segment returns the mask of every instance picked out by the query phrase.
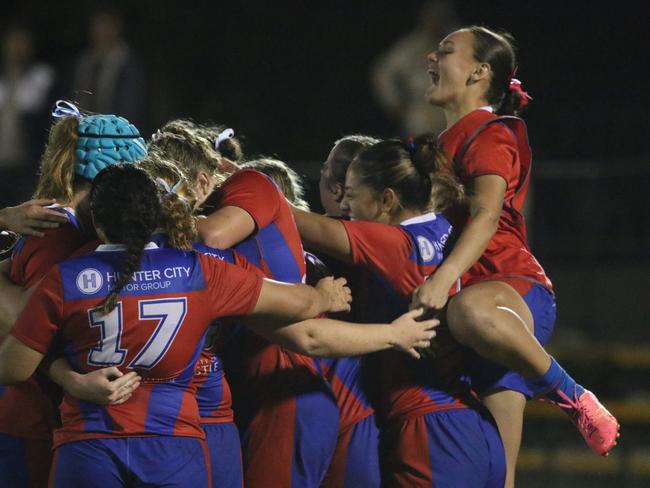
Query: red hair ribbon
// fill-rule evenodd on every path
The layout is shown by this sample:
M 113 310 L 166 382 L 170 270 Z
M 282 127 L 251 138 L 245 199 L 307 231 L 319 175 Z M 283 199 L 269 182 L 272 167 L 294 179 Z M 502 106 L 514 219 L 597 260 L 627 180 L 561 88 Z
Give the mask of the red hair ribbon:
M 527 92 L 522 89 L 522 85 L 521 81 L 515 78 L 512 78 L 509 83 L 509 89 L 511 92 L 515 92 L 519 94 L 519 109 L 521 109 L 528 105 L 529 101 L 533 99 Z

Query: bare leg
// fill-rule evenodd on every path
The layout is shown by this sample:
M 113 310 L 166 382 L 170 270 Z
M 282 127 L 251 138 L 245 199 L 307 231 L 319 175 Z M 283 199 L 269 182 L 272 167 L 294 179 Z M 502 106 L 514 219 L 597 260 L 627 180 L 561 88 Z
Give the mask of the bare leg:
M 450 329 L 456 340 L 475 351 L 484 358 L 489 359 L 529 378 L 542 376 L 547 372 L 551 362 L 551 358 L 533 335 L 533 318 L 523 298 L 508 284 L 496 281 L 491 281 L 473 285 L 465 289 L 450 301 L 447 316 Z
M 515 484 L 515 475 L 518 455 L 521 442 L 522 429 L 523 425 L 523 418 L 526 401 L 525 396 L 518 392 L 507 390 L 500 390 L 488 393 L 482 396 L 482 401 L 495 419 L 504 447 L 506 459 L 506 477 L 505 488 L 514 488 Z
M 457 341 L 470 348 L 483 357 L 508 368 L 527 378 L 535 379 L 550 401 L 562 409 L 569 415 L 591 449 L 599 455 L 606 455 L 616 444 L 619 428 L 616 418 L 600 403 L 595 395 L 576 383 L 546 352 L 533 335 L 533 320 L 531 312 L 522 297 L 508 284 L 496 281 L 489 281 L 470 286 L 450 300 L 447 316 L 450 331 Z

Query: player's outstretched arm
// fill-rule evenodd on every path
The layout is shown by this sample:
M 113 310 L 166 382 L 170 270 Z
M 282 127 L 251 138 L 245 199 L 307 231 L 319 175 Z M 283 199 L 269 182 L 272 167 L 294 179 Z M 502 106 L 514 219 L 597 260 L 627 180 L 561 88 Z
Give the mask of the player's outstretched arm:
M 350 240 L 344 226 L 340 220 L 305 211 L 292 206 L 292 212 L 305 247 L 312 250 L 322 252 L 341 261 L 348 262 L 352 261 Z
M 62 223 L 66 222 L 66 216 L 60 212 L 45 207 L 54 204 L 56 201 L 52 199 L 35 199 L 23 203 L 17 206 L 0 209 L 0 230 L 10 230 L 18 234 L 42 237 L 44 235 L 42 231 L 44 229 L 57 227 Z
M 104 368 L 83 374 L 72 370 L 66 358 L 59 358 L 51 363 L 47 372 L 50 378 L 72 396 L 78 399 L 101 405 L 118 405 L 129 399 L 135 390 L 140 385 L 141 377 L 134 371 L 124 374 L 116 367 Z
M 262 322 L 267 320 L 284 324 L 315 317 L 323 313 L 349 311 L 352 298 L 350 289 L 346 285 L 345 278 L 326 277 L 320 280 L 315 287 L 301 284 L 289 284 L 267 279 L 264 279 L 257 303 L 251 315 L 258 317 Z
M 357 324 L 324 318 L 320 319 L 311 319 L 290 325 L 273 327 L 266 323 L 257 323 L 247 324 L 257 333 L 268 339 L 300 354 L 319 357 L 343 357 L 365 354 L 392 348 L 405 352 L 416 358 L 421 357 L 415 348 L 428 348 L 431 340 L 435 337 L 435 327 L 440 323 L 436 318 L 419 322 L 415 320 L 423 314 L 422 308 L 404 314 L 390 324 Z

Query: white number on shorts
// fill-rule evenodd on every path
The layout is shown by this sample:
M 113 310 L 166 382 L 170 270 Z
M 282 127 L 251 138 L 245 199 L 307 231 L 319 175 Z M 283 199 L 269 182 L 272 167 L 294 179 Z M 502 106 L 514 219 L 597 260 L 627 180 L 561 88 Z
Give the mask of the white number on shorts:
M 137 368 L 150 369 L 157 365 L 164 356 L 176 336 L 187 313 L 187 298 L 182 298 L 168 299 L 142 300 L 138 302 L 139 312 L 139 320 L 158 320 L 158 324 L 147 342 L 128 365 L 131 368 Z M 89 310 L 89 319 L 91 327 L 101 326 L 101 338 L 97 346 L 92 348 L 88 356 L 88 364 L 99 366 L 116 366 L 122 364 L 128 351 L 120 348 L 120 343 L 122 331 L 122 302 L 118 302 L 117 307 L 107 315 L 102 315 L 101 309 Z

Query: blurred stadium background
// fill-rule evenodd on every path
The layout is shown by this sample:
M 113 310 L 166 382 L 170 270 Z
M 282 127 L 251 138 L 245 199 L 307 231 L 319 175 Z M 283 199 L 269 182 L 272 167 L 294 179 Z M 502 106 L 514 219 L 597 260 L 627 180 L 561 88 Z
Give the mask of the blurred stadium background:
M 558 299 L 558 321 L 550 349 L 581 381 L 600 395 L 622 423 L 620 444 L 609 458 L 593 457 L 567 419 L 544 405 L 529 402 L 517 485 L 527 487 L 650 486 L 650 282 L 650 205 L 647 197 L 650 186 L 650 97 L 648 93 L 648 5 L 629 2 L 526 2 L 469 0 L 455 2 L 460 25 L 476 23 L 510 31 L 520 43 L 521 61 L 518 75 L 534 99 L 526 115 L 535 158 L 529 221 L 532 247 L 554 282 Z M 142 75 L 136 103 L 143 107 L 133 120 L 147 136 L 165 121 L 180 116 L 225 123 L 243 137 L 247 153 L 273 155 L 288 162 L 307 179 L 311 204 L 317 209 L 317 181 L 319 168 L 335 139 L 347 133 L 360 132 L 383 136 L 398 134 L 399 127 L 379 108 L 370 85 L 370 70 L 381 54 L 414 26 L 421 3 L 412 0 L 361 2 L 299 2 L 295 1 L 197 2 L 114 1 L 109 4 L 90 1 L 43 2 L 27 0 L 1 2 L 0 15 L 3 43 L 10 28 L 18 24 L 35 34 L 35 59 L 49 64 L 57 74 L 49 98 L 82 98 L 72 85 L 78 57 L 88 45 L 89 18 L 107 5 L 123 19 L 123 30 Z M 47 134 L 42 130 L 36 135 L 35 150 L 39 153 Z M 11 173 L 3 173 L 1 191 L 12 185 Z

